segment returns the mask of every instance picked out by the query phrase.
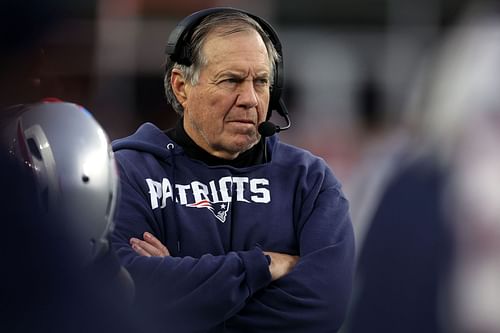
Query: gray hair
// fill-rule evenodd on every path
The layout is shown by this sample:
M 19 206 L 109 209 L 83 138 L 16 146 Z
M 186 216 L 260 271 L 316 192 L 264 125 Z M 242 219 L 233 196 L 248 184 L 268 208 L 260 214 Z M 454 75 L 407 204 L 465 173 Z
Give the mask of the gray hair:
M 253 30 L 257 31 L 264 41 L 267 51 L 271 69 L 270 83 L 271 87 L 274 81 L 274 74 L 277 64 L 280 60 L 280 56 L 269 36 L 259 24 L 259 23 L 245 13 L 234 11 L 236 12 L 222 12 L 209 15 L 195 28 L 190 41 L 192 52 L 192 65 L 188 66 L 177 63 L 173 61 L 167 55 L 166 64 L 166 73 L 164 77 L 164 86 L 167 99 L 177 113 L 182 115 L 184 110 L 182 106 L 177 99 L 172 88 L 170 79 L 174 68 L 178 69 L 183 73 L 185 80 L 192 85 L 197 85 L 199 78 L 199 74 L 202 67 L 208 63 L 208 60 L 202 52 L 202 48 L 207 39 L 208 34 L 215 29 L 220 29 L 220 34 L 224 36 L 244 31 Z

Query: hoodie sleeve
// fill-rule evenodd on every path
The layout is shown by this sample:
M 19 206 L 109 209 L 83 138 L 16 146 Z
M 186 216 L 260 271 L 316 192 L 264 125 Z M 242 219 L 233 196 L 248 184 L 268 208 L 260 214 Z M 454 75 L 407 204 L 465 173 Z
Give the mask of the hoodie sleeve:
M 226 255 L 217 256 L 206 254 L 199 258 L 189 257 L 141 257 L 133 251 L 129 243 L 130 237 L 140 235 L 146 231 L 156 234 L 161 226 L 156 222 L 153 214 L 131 173 L 132 166 L 123 167 L 124 161 L 116 158 L 120 173 L 121 196 L 115 220 L 115 228 L 112 235 L 113 246 L 122 263 L 133 277 L 136 285 L 136 303 L 142 313 L 146 312 L 148 320 L 154 320 L 159 330 L 177 332 L 204 332 L 222 323 L 240 310 L 251 295 L 271 282 L 267 259 L 260 248 L 256 248 L 246 251 L 230 252 Z
M 305 214 L 301 217 L 303 221 L 298 232 L 300 244 L 300 259 L 292 271 L 288 274 L 252 296 L 244 308 L 226 323 L 227 332 L 336 332 L 342 324 L 346 313 L 351 291 L 354 263 L 354 239 L 352 226 L 348 211 L 348 203 L 338 187 L 328 187 L 303 199 L 301 210 Z

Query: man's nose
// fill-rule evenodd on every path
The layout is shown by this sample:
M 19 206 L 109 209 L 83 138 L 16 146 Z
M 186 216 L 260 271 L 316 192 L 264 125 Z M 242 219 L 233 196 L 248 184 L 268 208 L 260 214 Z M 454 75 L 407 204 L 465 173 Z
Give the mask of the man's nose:
M 238 106 L 241 106 L 246 108 L 250 108 L 254 107 L 258 105 L 258 96 L 252 80 L 244 80 L 240 85 L 239 89 L 237 102 Z

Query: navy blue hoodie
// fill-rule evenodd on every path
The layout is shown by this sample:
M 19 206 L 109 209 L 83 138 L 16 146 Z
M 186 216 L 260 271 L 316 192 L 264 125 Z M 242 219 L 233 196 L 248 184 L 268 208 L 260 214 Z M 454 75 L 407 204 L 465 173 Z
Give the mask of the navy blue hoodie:
M 200 161 L 189 158 L 181 147 L 153 124 L 145 123 L 131 136 L 114 142 L 113 147 L 121 178 L 121 197 L 116 216 L 113 245 L 123 264 L 130 272 L 136 282 L 138 303 L 151 304 L 152 317 L 163 325 L 166 332 L 335 332 L 342 325 L 351 291 L 354 256 L 354 241 L 347 201 L 342 192 L 340 184 L 323 160 L 304 150 L 279 142 L 277 134 L 267 140 L 270 161 L 249 167 L 237 168 L 226 165 L 210 166 Z M 169 250 L 171 257 L 145 257 L 137 255 L 129 245 L 130 237 L 142 238 L 144 231 L 152 232 Z M 281 252 L 300 256 L 299 261 L 290 273 L 272 283 L 268 266 L 269 262 L 262 251 Z

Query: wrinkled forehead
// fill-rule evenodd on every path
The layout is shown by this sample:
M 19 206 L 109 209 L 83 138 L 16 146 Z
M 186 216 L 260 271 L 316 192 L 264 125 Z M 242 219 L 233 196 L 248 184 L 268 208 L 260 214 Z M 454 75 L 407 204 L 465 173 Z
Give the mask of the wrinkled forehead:
M 255 66 L 261 68 L 260 70 L 270 70 L 272 66 L 268 51 L 263 40 L 257 32 L 253 29 L 249 29 L 228 34 L 215 31 L 209 35 L 202 47 L 202 52 L 205 64 L 224 63 L 236 62 L 251 63 Z

